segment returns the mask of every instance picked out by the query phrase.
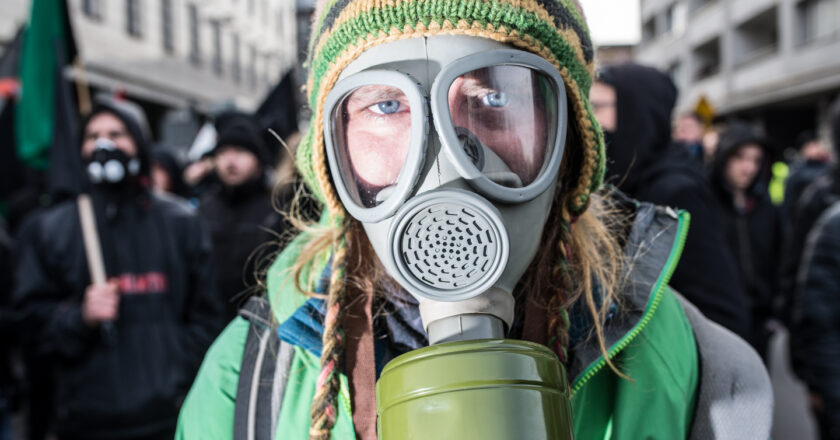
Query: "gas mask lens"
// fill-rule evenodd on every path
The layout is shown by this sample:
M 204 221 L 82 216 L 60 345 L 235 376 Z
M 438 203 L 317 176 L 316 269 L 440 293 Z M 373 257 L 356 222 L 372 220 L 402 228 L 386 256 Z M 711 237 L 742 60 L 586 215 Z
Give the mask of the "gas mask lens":
M 492 182 L 507 188 L 523 188 L 534 182 L 545 170 L 554 145 L 557 131 L 557 96 L 553 83 L 545 74 L 527 67 L 515 65 L 501 65 L 480 68 L 461 75 L 454 79 L 448 90 L 448 103 L 451 123 L 461 147 L 474 167 Z
M 384 202 L 393 192 L 406 160 L 411 143 L 412 133 L 411 104 L 407 96 L 400 88 L 389 85 L 374 85 L 363 85 L 351 91 L 335 106 L 331 115 L 334 147 L 342 168 L 344 184 L 350 195 L 356 203 L 367 208 L 372 208 Z

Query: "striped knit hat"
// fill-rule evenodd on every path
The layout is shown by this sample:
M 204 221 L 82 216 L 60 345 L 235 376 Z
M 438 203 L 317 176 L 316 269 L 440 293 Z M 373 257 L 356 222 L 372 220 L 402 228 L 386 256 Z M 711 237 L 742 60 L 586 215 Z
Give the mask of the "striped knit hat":
M 313 113 L 309 129 L 297 153 L 297 165 L 305 181 L 317 198 L 325 204 L 334 222 L 343 217 L 344 211 L 329 178 L 323 135 L 323 113 L 325 100 L 343 69 L 367 49 L 391 41 L 437 35 L 465 35 L 482 37 L 505 43 L 541 56 L 557 67 L 566 85 L 571 108 L 582 140 L 583 154 L 582 167 L 576 187 L 567 189 L 572 192 L 568 208 L 572 215 L 578 215 L 586 209 L 590 195 L 601 186 L 605 167 L 603 135 L 587 101 L 594 71 L 594 50 L 583 14 L 576 0 L 321 0 L 318 5 L 309 46 L 307 93 Z

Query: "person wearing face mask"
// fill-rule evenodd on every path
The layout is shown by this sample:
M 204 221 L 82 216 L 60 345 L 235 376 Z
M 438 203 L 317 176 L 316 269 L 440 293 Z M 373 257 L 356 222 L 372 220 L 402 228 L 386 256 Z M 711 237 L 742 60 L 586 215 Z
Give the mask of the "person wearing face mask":
M 270 187 L 265 174 L 267 153 L 257 128 L 247 115 L 229 113 L 219 117 L 217 123 L 217 145 L 211 152 L 215 164 L 214 169 L 219 183 L 202 197 L 199 212 L 209 226 L 213 239 L 218 289 L 225 305 L 228 320 L 234 318 L 239 308 L 248 298 L 247 288 L 256 285 L 257 258 L 255 253 L 261 244 L 266 243 L 283 233 L 280 214 L 273 209 Z M 280 200 L 281 206 L 289 205 L 287 200 Z
M 770 385 L 758 357 L 738 337 L 711 323 L 667 286 L 682 247 L 687 227 L 687 215 L 601 192 L 604 163 L 603 139 L 587 100 L 595 57 L 582 12 L 574 2 L 402 2 L 338 1 L 318 5 L 310 48 L 308 91 L 313 113 L 309 131 L 297 154 L 298 171 L 324 208 L 319 223 L 309 225 L 275 260 L 268 276 L 267 300 L 252 299 L 209 351 L 179 418 L 178 438 L 396 439 L 401 438 L 530 439 L 606 438 L 707 438 L 717 431 L 734 438 L 769 435 Z
M 667 75 L 653 68 L 634 64 L 624 64 L 600 69 L 590 95 L 596 117 L 605 131 L 607 160 L 605 181 L 614 185 L 626 194 L 639 200 L 686 210 L 691 216 L 691 227 L 688 233 L 682 257 L 670 284 L 699 308 L 707 317 L 743 337 L 749 336 L 749 310 L 734 255 L 728 246 L 722 231 L 724 223 L 711 191 L 702 165 L 693 160 L 684 148 L 672 145 L 671 132 L 671 116 L 677 97 L 676 87 Z
M 183 201 L 150 192 L 148 151 L 149 132 L 141 108 L 131 102 L 101 99 L 83 122 L 80 154 L 86 165 L 87 181 L 108 283 L 95 285 L 90 278 L 77 205 L 73 199 L 59 204 L 36 217 L 25 242 L 19 244 L 14 302 L 21 315 L 21 333 L 37 351 L 55 358 L 55 430 L 59 439 L 159 439 L 172 437 L 179 408 L 207 347 L 222 326 L 222 312 L 214 292 L 210 236 L 199 218 Z
M 726 239 L 733 253 L 737 256 L 738 266 L 750 300 L 752 328 L 748 339 L 760 354 L 765 357 L 770 335 L 769 321 L 775 316 L 774 307 L 779 298 L 778 274 L 783 227 L 780 209 L 773 205 L 767 190 L 769 167 L 769 153 L 766 140 L 757 135 L 753 129 L 741 123 L 734 123 L 721 134 L 710 178 L 713 191 L 724 214 Z

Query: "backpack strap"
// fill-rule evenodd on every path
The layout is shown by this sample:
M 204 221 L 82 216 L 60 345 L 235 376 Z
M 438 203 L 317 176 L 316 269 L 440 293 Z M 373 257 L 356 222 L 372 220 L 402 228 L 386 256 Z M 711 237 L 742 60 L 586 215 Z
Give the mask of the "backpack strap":
M 294 352 L 292 345 L 281 341 L 278 336 L 268 300 L 263 297 L 252 297 L 239 312 L 240 316 L 249 321 L 250 325 L 243 354 L 235 403 L 234 432 L 234 440 L 273 440 Z

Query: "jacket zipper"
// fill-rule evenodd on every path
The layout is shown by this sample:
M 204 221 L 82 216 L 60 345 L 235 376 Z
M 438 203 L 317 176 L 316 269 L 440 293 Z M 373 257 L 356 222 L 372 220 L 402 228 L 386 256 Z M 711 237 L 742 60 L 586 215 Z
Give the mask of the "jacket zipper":
M 612 359 L 635 339 L 647 325 L 657 309 L 662 296 L 672 276 L 684 247 L 690 221 L 690 213 L 680 210 L 678 218 L 678 226 L 677 239 L 669 256 L 662 274 L 654 287 L 654 297 L 642 318 L 630 332 L 608 350 L 608 358 Z M 570 392 L 570 397 L 574 395 L 607 364 L 602 354 L 597 360 L 586 369 L 584 373 L 573 385 Z

